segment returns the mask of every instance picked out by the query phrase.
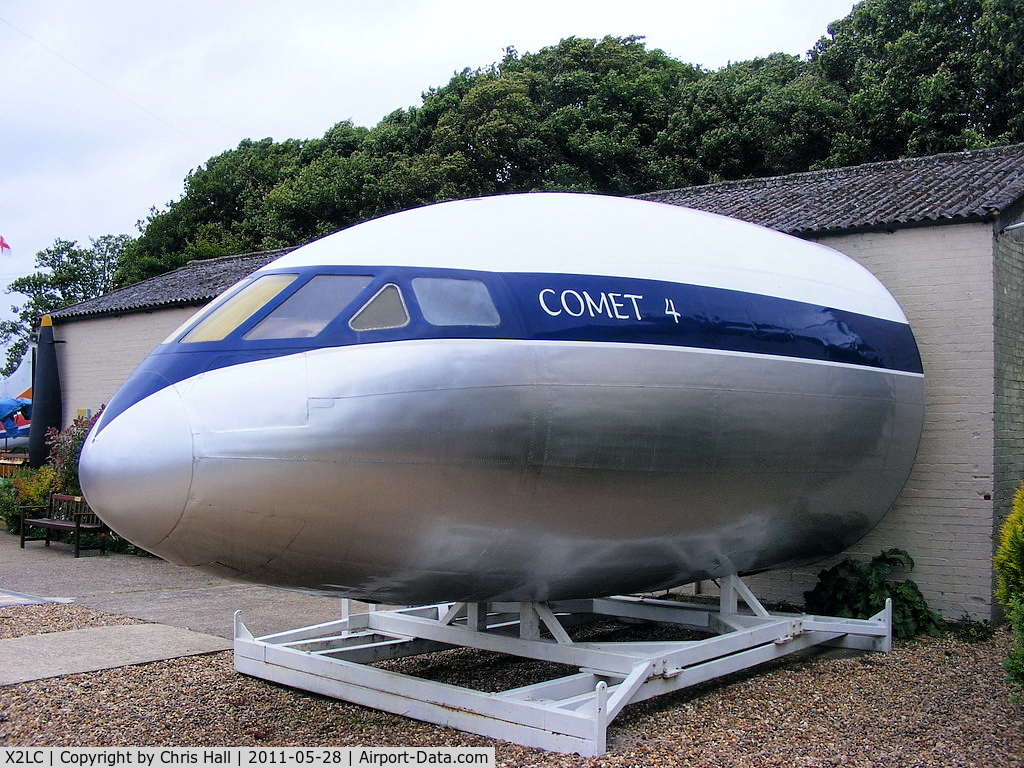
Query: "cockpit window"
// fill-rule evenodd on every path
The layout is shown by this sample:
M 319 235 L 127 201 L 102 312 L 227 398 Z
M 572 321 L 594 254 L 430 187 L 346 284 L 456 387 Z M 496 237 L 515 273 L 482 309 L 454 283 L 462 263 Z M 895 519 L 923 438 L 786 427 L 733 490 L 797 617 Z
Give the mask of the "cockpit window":
M 400 290 L 397 285 L 389 283 L 381 288 L 370 300 L 359 309 L 351 319 L 349 324 L 352 329 L 358 331 L 380 330 L 403 327 L 410 322 L 410 317 Z
M 321 274 L 312 278 L 242 337 L 246 340 L 309 338 L 318 335 L 372 280 L 372 276 L 354 275 Z
M 274 274 L 261 276 L 221 303 L 180 340 L 180 343 L 208 342 L 222 340 L 275 297 L 298 277 L 294 274 Z
M 436 278 L 417 277 L 412 280 L 412 287 L 425 319 L 434 326 L 497 326 L 500 322 L 500 317 L 486 286 L 478 280 L 466 279 Z
M 240 281 L 223 292 L 204 307 L 191 315 L 169 335 L 160 344 L 166 345 L 171 343 L 178 339 L 184 332 L 201 318 L 211 313 L 219 306 L 229 299 L 236 292 L 242 287 L 253 281 L 251 276 Z

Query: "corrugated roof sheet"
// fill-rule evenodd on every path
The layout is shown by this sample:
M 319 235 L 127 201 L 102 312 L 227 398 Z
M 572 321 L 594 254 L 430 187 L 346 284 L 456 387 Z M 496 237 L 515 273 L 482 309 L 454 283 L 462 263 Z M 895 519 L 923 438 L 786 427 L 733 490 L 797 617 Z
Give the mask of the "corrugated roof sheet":
M 637 196 L 642 199 L 664 202 L 731 216 L 789 233 L 796 234 L 962 220 L 974 220 L 1002 212 L 1024 195 L 1024 144 L 1005 147 L 952 153 L 766 178 L 735 181 L 656 192 Z
M 52 312 L 51 316 L 56 319 L 75 319 L 90 316 L 111 315 L 179 306 L 202 306 L 247 275 L 294 249 L 294 247 L 248 254 L 193 261 L 171 272 L 159 275 L 93 299 Z

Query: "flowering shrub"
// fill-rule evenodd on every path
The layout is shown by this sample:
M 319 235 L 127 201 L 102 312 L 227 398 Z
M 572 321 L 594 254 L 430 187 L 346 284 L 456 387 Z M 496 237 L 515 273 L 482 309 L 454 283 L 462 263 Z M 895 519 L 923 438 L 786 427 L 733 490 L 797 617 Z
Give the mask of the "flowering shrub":
M 46 465 L 52 469 L 56 476 L 56 492 L 80 495 L 81 491 L 78 475 L 78 463 L 85 439 L 102 412 L 102 407 L 91 418 L 77 417 L 70 426 L 62 430 L 51 428 L 47 431 L 46 441 L 51 451 Z
M 51 492 L 80 495 L 77 464 L 85 438 L 99 414 L 90 419 L 78 418 L 65 430 L 50 429 L 47 433 L 47 442 L 51 450 L 47 463 L 38 469 L 21 468 L 16 471 L 13 476 L 0 481 L 0 522 L 12 533 L 17 533 L 20 526 L 20 509 L 24 507 L 46 507 Z

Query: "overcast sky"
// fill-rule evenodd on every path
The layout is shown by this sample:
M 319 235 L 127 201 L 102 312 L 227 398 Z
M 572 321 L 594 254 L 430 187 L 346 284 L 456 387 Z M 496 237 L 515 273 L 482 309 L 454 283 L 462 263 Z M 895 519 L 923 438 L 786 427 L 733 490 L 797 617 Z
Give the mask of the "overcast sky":
M 420 104 L 425 89 L 446 84 L 454 72 L 496 63 L 509 45 L 522 54 L 556 44 L 563 38 L 644 35 L 649 49 L 660 48 L 676 59 L 711 69 L 779 51 L 802 56 L 827 30 L 828 23 L 849 14 L 853 0 L 571 0 L 508 0 L 498 3 L 472 3 L 443 0 L 275 0 L 176 0 L 160 3 L 143 0 L 0 0 L 0 148 L 0 234 L 11 247 L 0 259 L 0 286 L 32 269 L 35 253 L 61 238 L 89 245 L 89 238 L 109 234 L 137 234 L 135 222 L 180 196 L 187 172 L 246 138 L 316 138 L 342 119 L 369 127 L 393 110 Z M 12 297 L 0 295 L 0 309 L 7 309 Z

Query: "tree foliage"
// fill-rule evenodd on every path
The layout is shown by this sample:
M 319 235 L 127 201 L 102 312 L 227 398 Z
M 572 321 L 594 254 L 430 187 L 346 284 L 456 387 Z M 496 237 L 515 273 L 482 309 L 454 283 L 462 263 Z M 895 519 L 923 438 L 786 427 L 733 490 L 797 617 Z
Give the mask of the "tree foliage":
M 1024 5 L 1017 0 L 862 0 L 846 18 L 835 21 L 804 58 L 778 53 L 711 71 L 678 61 L 636 37 L 570 38 L 522 57 L 511 47 L 499 63 L 456 73 L 446 85 L 426 91 L 421 105 L 393 112 L 370 130 L 339 122 L 317 140 L 245 141 L 190 173 L 182 197 L 140 222 L 141 236 L 128 248 L 116 281 L 124 284 L 177 267 L 188 260 L 293 245 L 385 213 L 454 198 L 534 190 L 562 190 L 627 194 L 727 179 L 737 179 L 1024 141 Z
M 852 130 L 843 137 L 843 149 L 832 158 L 833 163 L 851 163 L 930 154 L 1024 140 L 1024 122 L 1019 107 L 1024 88 L 1024 8 L 1018 0 L 865 0 L 854 7 L 851 14 L 829 26 L 829 37 L 822 37 L 811 52 L 811 63 L 847 94 Z
M 127 235 L 107 235 L 91 240 L 90 248 L 80 248 L 76 242 L 57 239 L 51 247 L 37 253 L 35 259 L 36 271 L 11 282 L 6 292 L 22 294 L 27 300 L 23 305 L 11 307 L 16 319 L 0 321 L 0 342 L 7 345 L 6 359 L 0 375 L 9 377 L 18 367 L 27 349 L 31 336 L 43 314 L 104 294 L 114 288 L 114 276 L 122 254 L 131 240 Z
M 145 223 L 139 222 L 144 236 L 129 247 L 116 277 L 119 283 L 131 283 L 180 266 L 188 261 L 253 250 L 252 244 L 263 238 L 265 198 L 273 189 L 302 167 L 302 151 L 306 143 L 292 140 L 280 143 L 265 139 L 260 141 L 244 140 L 234 149 L 214 157 L 188 175 L 183 196 L 165 211 L 152 210 Z
M 122 285 L 178 266 L 190 259 L 298 244 L 365 219 L 432 202 L 471 196 L 540 189 L 565 189 L 626 194 L 677 181 L 661 159 L 658 141 L 684 85 L 705 75 L 701 70 L 646 48 L 640 38 L 606 38 L 600 41 L 570 38 L 553 47 L 520 57 L 512 48 L 495 66 L 457 73 L 447 85 L 425 92 L 421 106 L 393 112 L 370 130 L 339 122 L 321 138 L 302 142 L 246 141 L 188 175 L 183 196 L 141 223 L 142 235 L 129 249 L 117 281 Z
M 675 159 L 677 170 L 673 182 L 701 182 L 775 175 L 815 168 L 826 162 L 833 149 L 833 137 L 850 128 L 842 91 L 797 57 L 777 53 L 769 57 L 736 64 L 706 76 L 684 89 L 682 103 L 671 116 L 668 130 L 664 132 L 662 148 L 666 157 Z M 688 179 L 684 167 L 688 162 L 690 167 Z

